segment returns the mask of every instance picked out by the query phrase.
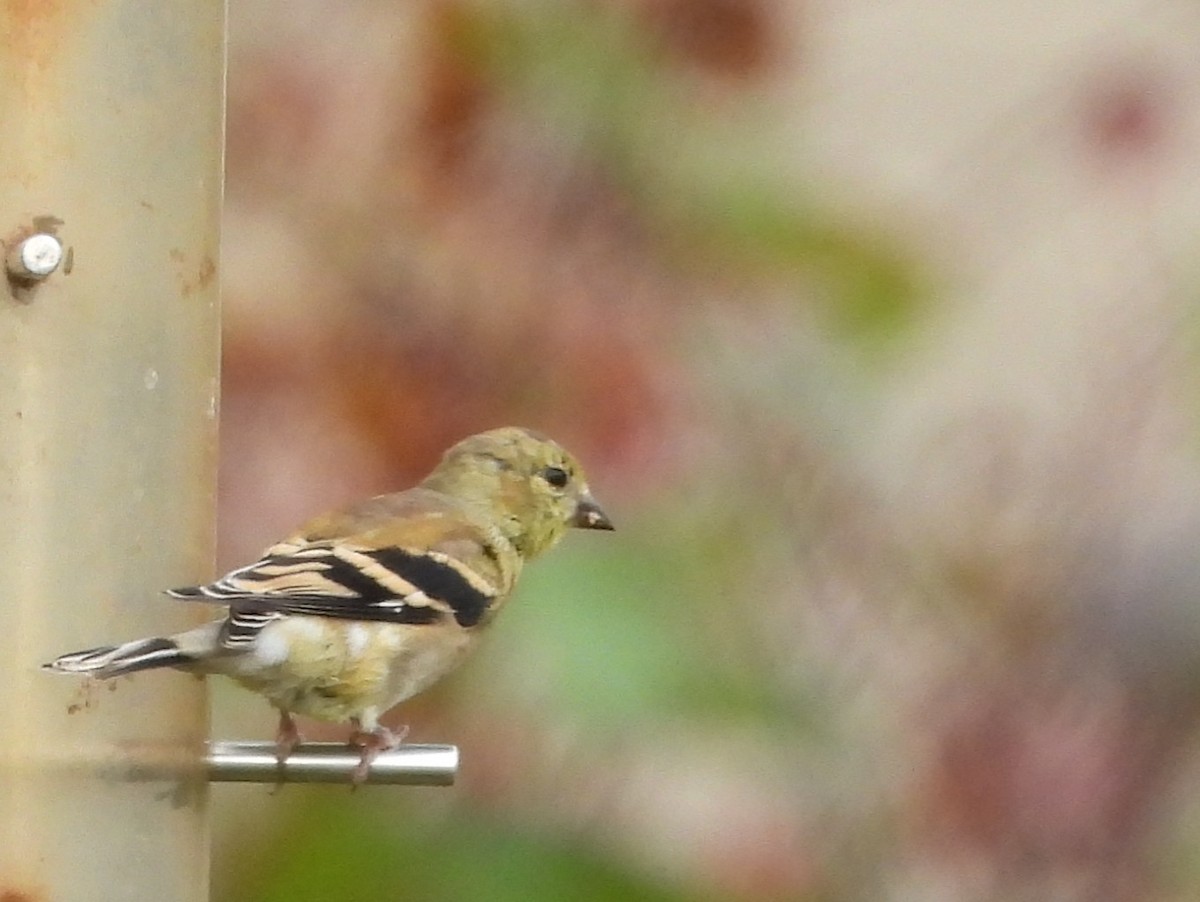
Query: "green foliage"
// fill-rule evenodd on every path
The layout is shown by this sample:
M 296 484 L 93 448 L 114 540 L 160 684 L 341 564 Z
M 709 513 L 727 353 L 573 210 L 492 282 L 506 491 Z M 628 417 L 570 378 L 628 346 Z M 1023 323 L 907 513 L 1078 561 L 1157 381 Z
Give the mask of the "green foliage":
M 653 529 L 630 527 L 601 541 L 569 541 L 524 574 L 520 598 L 505 612 L 494 641 L 482 654 L 490 659 L 476 673 L 502 671 L 519 684 L 524 674 L 535 674 L 539 683 L 524 690 L 537 696 L 529 700 L 556 712 L 556 717 L 583 723 L 598 732 L 623 732 L 638 724 L 656 724 L 683 719 L 699 724 L 746 722 L 811 738 L 825 733 L 827 714 L 812 697 L 803 702 L 782 692 L 744 627 L 745 597 L 731 601 L 724 588 L 729 583 L 722 570 L 727 560 L 681 535 L 669 542 L 650 534 Z M 726 617 L 733 611 L 741 622 L 729 624 Z
M 377 790 L 363 791 L 350 805 L 344 790 L 306 793 L 304 802 L 293 811 L 281 840 L 288 852 L 260 862 L 246 882 L 232 890 L 235 899 L 257 902 L 388 902 L 392 900 L 420 900 L 424 902 L 525 902 L 532 899 L 631 900 L 678 902 L 687 898 L 631 874 L 587 844 L 560 833 L 553 835 L 522 832 L 511 820 L 496 821 L 477 811 L 460 810 L 448 818 L 430 818 L 427 793 L 441 790 L 406 790 L 405 804 L 397 805 L 394 793 L 382 803 Z

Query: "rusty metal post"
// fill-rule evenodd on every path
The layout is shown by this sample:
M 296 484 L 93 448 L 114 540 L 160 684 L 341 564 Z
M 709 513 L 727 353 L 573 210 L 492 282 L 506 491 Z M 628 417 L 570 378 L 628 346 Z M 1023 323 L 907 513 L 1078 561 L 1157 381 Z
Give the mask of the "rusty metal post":
M 203 682 L 178 673 L 142 674 L 98 686 L 41 673 L 38 664 L 68 650 L 186 627 L 209 612 L 159 599 L 156 591 L 212 574 L 218 345 L 217 261 L 223 138 L 224 0 L 11 0 L 0 5 L 0 229 L 5 271 L 0 276 L 0 789 L 0 900 L 199 902 L 207 899 L 208 840 L 206 764 L 207 706 Z

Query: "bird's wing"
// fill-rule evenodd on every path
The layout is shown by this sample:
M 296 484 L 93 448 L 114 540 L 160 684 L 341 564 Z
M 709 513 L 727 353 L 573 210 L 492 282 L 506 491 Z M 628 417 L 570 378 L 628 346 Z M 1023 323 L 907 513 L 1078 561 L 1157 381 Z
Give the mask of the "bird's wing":
M 507 588 L 495 561 L 496 553 L 484 529 L 433 505 L 425 504 L 408 509 L 405 516 L 382 519 L 353 538 L 335 539 L 301 533 L 270 548 L 262 558 L 209 584 L 172 590 L 168 594 L 176 598 L 230 605 L 222 633 L 222 643 L 231 648 L 248 644 L 269 622 L 290 614 L 424 626 L 451 618 L 462 628 L 476 627 Z
M 369 549 L 342 544 L 311 545 L 288 554 L 267 556 L 210 584 L 170 590 L 172 597 L 228 604 L 253 601 L 260 607 L 293 613 L 349 619 L 415 623 L 433 622 L 443 614 L 453 615 L 463 627 L 477 623 L 496 591 L 482 580 L 469 575 L 463 565 L 438 552 L 399 548 Z

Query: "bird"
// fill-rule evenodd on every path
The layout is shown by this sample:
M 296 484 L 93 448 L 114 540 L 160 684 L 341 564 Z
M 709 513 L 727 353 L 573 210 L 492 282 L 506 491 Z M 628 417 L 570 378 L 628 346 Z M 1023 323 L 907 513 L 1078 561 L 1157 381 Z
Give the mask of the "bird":
M 580 463 L 560 445 L 538 431 L 510 426 L 473 434 L 449 448 L 434 469 L 418 485 L 318 516 L 264 552 L 261 558 L 206 584 L 167 591 L 175 599 L 225 606 L 221 617 L 189 631 L 72 652 L 43 665 L 46 671 L 106 678 L 157 668 L 226 676 L 263 696 L 279 713 L 275 752 L 281 768 L 302 739 L 293 715 L 350 725 L 349 744 L 361 750 L 351 778 L 355 786 L 367 779 L 372 760 L 405 739 L 379 723 L 380 715 L 436 683 L 466 657 L 512 595 L 524 564 L 555 546 L 569 529 L 613 530 L 613 524 L 594 499 Z

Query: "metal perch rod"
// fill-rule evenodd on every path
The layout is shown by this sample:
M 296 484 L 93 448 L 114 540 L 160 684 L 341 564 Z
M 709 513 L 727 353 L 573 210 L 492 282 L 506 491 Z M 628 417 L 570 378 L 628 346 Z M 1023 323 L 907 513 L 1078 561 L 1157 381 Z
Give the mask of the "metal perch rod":
M 349 783 L 352 771 L 359 763 L 360 753 L 357 749 L 338 743 L 308 743 L 299 745 L 281 767 L 276 758 L 276 747 L 273 743 L 255 742 L 215 741 L 209 745 L 206 761 L 209 782 L 306 783 Z M 381 753 L 372 762 L 366 783 L 375 784 L 448 786 L 454 783 L 460 756 L 456 746 L 407 744 Z

